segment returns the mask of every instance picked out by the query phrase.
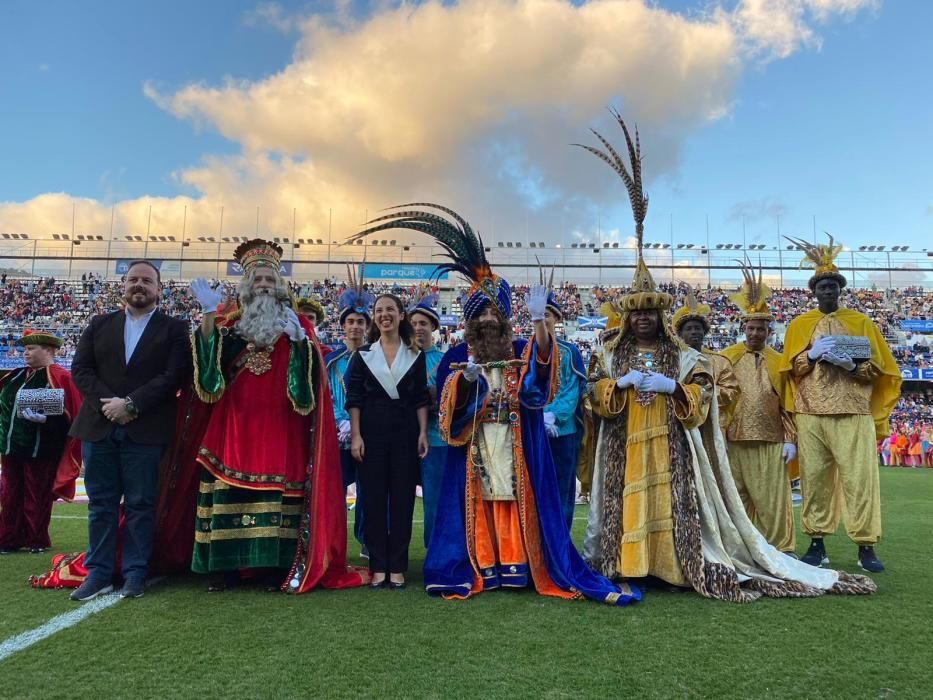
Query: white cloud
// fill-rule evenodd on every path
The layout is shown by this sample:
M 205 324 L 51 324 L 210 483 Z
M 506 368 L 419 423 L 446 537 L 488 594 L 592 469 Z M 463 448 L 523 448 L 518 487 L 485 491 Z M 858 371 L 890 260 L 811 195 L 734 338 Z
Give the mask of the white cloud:
M 219 85 L 191 84 L 171 92 L 144 85 L 144 93 L 166 112 L 216 131 L 240 145 L 243 152 L 233 157 L 204 156 L 196 166 L 180 168 L 174 178 L 199 195 L 166 199 L 142 198 L 117 204 L 117 224 L 137 228 L 138 212 L 151 204 L 160 226 L 180 230 L 183 207 L 188 206 L 188 231 L 216 229 L 219 208 L 225 206 L 225 229 L 239 233 L 254 231 L 257 206 L 261 207 L 261 233 L 289 232 L 296 208 L 297 234 L 320 235 L 333 213 L 335 241 L 354 230 L 368 211 L 403 201 L 441 201 L 463 211 L 479 228 L 501 238 L 523 227 L 536 239 L 559 241 L 566 231 L 594 229 L 593 201 L 618 203 L 625 194 L 605 165 L 567 144 L 588 139 L 586 127 L 593 124 L 617 144 L 622 136 L 604 110 L 607 103 L 619 104 L 628 122 L 640 125 L 647 180 L 675 169 L 682 143 L 695 129 L 728 113 L 734 98 L 734 85 L 749 55 L 782 57 L 816 41 L 811 25 L 873 5 L 870 0 L 741 0 L 735 8 L 688 16 L 670 12 L 644 0 L 595 0 L 578 6 L 564 0 L 465 0 L 456 4 L 381 5 L 366 19 L 354 21 L 347 2 L 338 2 L 331 18 L 290 16 L 276 3 L 261 4 L 245 20 L 300 32 L 291 62 L 276 74 L 256 81 L 229 80 Z M 0 204 L 0 228 L 38 233 L 71 229 L 67 195 L 44 195 L 24 203 Z M 78 200 L 87 229 L 109 227 L 110 203 Z

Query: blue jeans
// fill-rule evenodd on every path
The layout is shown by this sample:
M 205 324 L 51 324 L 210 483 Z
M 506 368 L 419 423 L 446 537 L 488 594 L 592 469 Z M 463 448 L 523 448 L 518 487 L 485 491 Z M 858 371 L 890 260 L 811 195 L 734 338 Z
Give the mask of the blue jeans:
M 447 457 L 447 445 L 438 446 L 431 444 L 427 457 L 421 461 L 421 473 L 422 497 L 424 520 L 424 545 L 426 549 L 429 545 L 437 510 Z
M 114 574 L 121 496 L 123 500 L 125 520 L 122 542 L 122 575 L 125 580 L 145 581 L 148 571 L 148 564 L 152 546 L 158 483 L 158 469 L 164 445 L 145 445 L 134 442 L 122 426 L 116 426 L 107 438 L 94 442 L 82 442 L 82 455 L 85 467 L 85 486 L 89 500 L 88 535 L 89 541 L 85 564 L 88 570 L 88 579 L 109 584 Z
M 356 540 L 363 546 L 365 546 L 364 537 L 364 516 L 361 486 L 358 478 L 357 471 L 359 464 L 353 457 L 349 449 L 340 449 L 341 468 L 344 491 L 352 483 L 356 483 L 356 503 L 354 509 L 354 535 Z

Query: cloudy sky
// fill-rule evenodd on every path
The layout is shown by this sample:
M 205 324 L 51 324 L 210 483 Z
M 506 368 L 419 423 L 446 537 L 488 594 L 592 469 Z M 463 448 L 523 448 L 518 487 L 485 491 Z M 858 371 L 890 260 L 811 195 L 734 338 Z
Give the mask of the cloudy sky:
M 831 231 L 850 246 L 886 242 L 925 248 L 933 227 L 933 132 L 930 128 L 933 3 L 884 0 L 464 0 L 460 2 L 261 2 L 242 0 L 163 0 L 153 3 L 4 0 L 0 9 L 0 230 L 38 234 L 70 230 L 74 202 L 78 232 L 107 232 L 113 206 L 116 233 L 144 233 L 150 204 L 153 233 L 179 234 L 186 205 L 188 235 L 215 234 L 223 206 L 225 235 L 253 234 L 259 213 L 259 232 L 319 236 L 332 214 L 335 240 L 353 232 L 369 212 L 407 201 L 439 201 L 458 209 L 491 239 L 559 241 L 629 236 L 633 227 L 623 187 L 607 167 L 570 143 L 592 143 L 591 126 L 621 146 L 623 137 L 605 109 L 612 104 L 640 129 L 650 203 L 646 240 L 705 243 L 708 220 L 711 242 L 742 242 L 776 244 L 778 231 L 810 237 L 814 229 Z

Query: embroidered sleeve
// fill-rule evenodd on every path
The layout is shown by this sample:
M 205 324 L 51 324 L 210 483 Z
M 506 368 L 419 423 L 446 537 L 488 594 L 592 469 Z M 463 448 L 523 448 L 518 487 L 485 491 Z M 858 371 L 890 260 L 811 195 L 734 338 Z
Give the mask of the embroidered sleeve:
M 686 398 L 686 404 L 675 397 L 673 403 L 675 416 L 679 419 L 687 430 L 692 429 L 700 426 L 707 418 L 710 404 L 714 390 L 712 378 L 706 372 L 700 371 L 695 371 L 683 382 L 679 383 Z
M 194 389 L 200 400 L 206 403 L 215 403 L 220 399 L 225 390 L 225 382 L 221 365 L 221 356 L 223 348 L 223 336 L 216 327 L 209 339 L 205 340 L 199 329 L 195 329 L 191 339 L 194 373 Z

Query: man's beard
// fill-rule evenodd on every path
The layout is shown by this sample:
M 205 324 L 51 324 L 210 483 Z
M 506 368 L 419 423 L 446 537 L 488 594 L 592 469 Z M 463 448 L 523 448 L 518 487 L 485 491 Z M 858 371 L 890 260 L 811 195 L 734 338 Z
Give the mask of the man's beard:
M 511 327 L 506 321 L 483 320 L 473 319 L 467 322 L 464 334 L 464 338 L 476 362 L 481 363 L 511 359 L 513 355 L 512 339 L 513 335 Z
M 123 298 L 129 306 L 139 309 L 143 309 L 149 306 L 154 302 L 154 298 L 149 295 L 144 289 L 133 289 Z M 142 300 L 136 299 L 137 292 L 143 296 Z
M 236 324 L 236 329 L 239 335 L 260 347 L 272 347 L 282 333 L 282 325 L 280 321 L 285 319 L 284 306 L 273 294 L 258 294 L 255 298 L 244 304 L 242 315 Z

